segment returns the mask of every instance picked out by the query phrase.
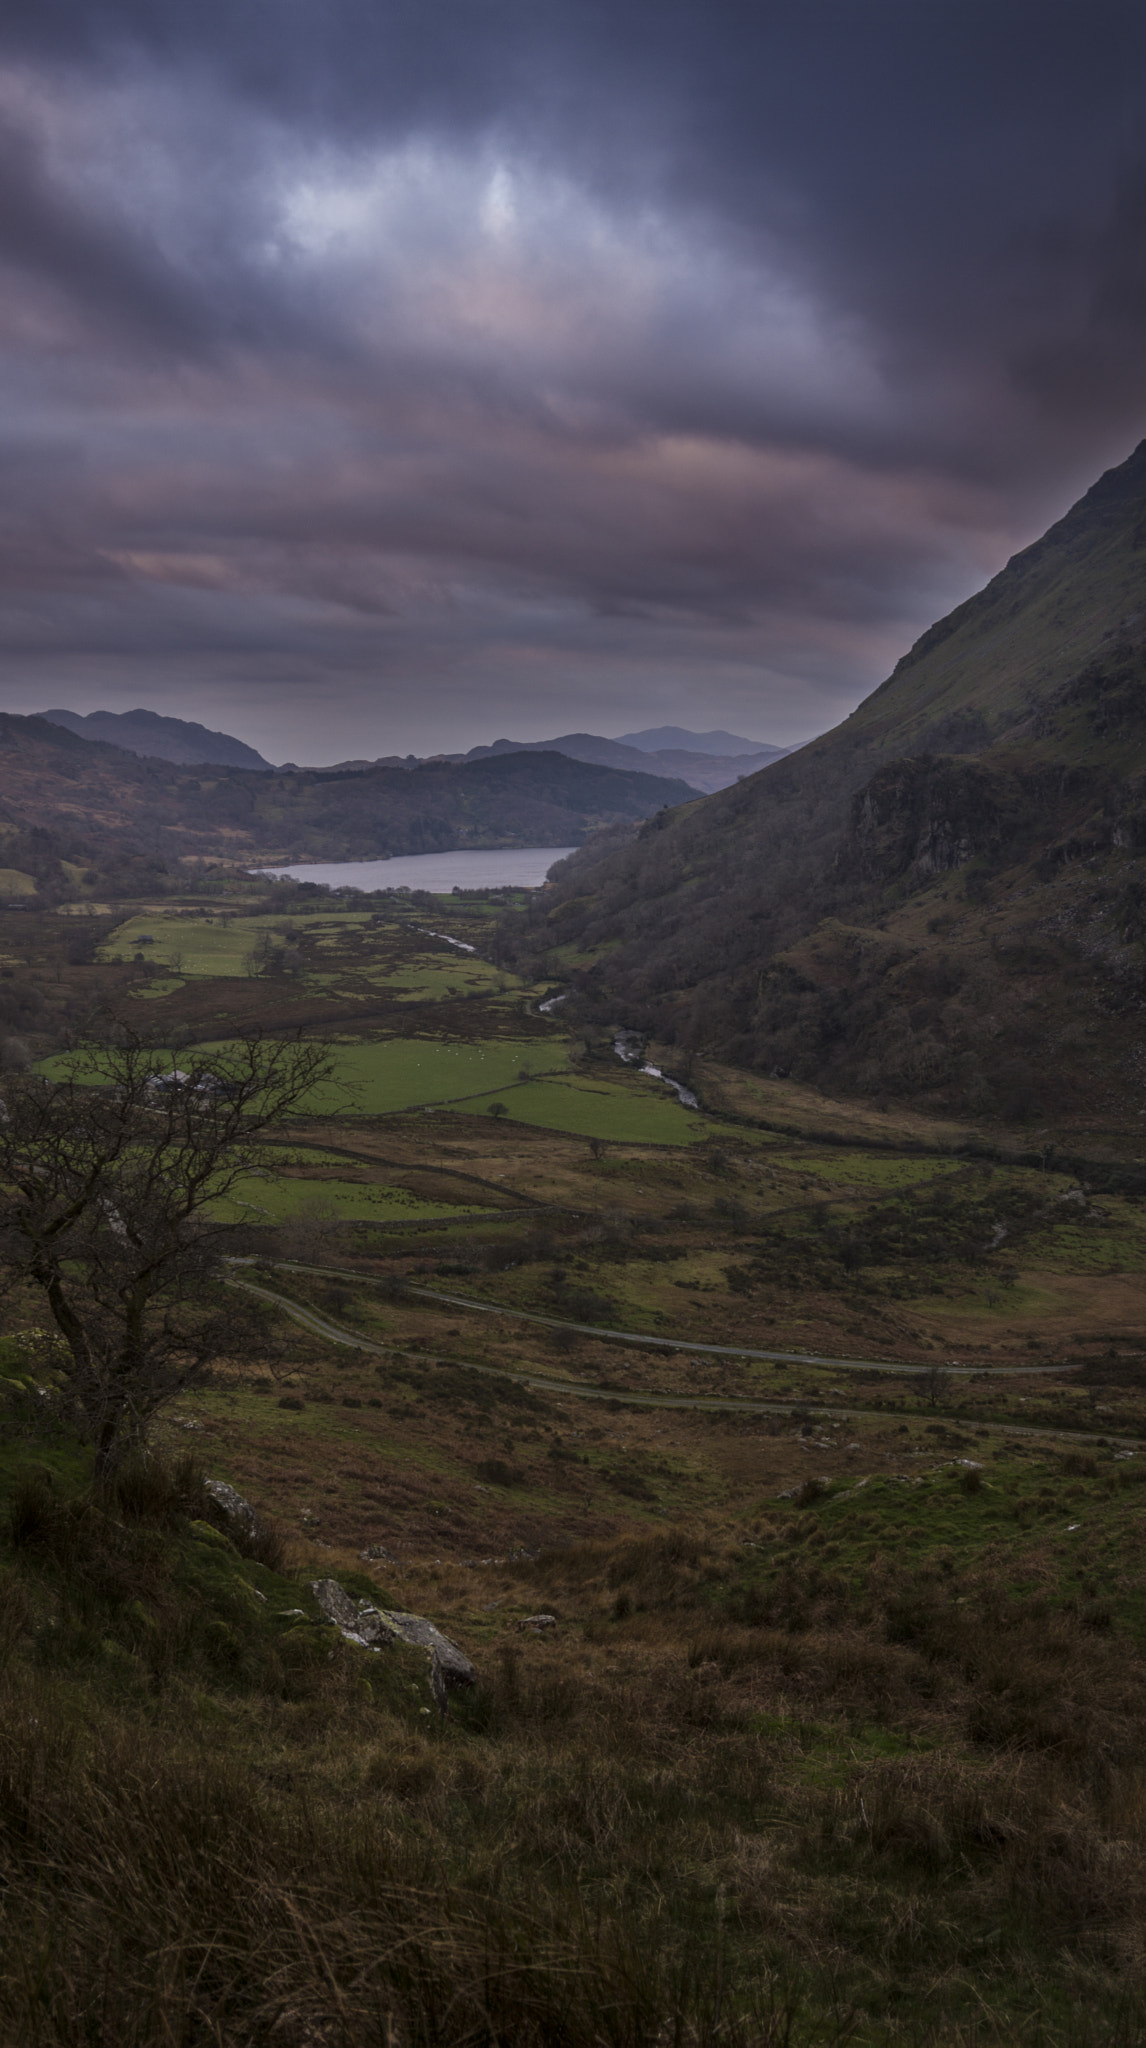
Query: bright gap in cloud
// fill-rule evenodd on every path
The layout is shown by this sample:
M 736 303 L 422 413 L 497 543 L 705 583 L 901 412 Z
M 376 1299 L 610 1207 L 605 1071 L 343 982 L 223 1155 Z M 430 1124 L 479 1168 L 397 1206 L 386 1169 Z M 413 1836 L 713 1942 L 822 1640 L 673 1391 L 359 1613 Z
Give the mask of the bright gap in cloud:
M 626 397 L 639 414 L 641 384 L 653 391 L 695 380 L 728 386 L 746 399 L 869 417 L 886 409 L 887 399 L 862 334 L 819 303 L 787 273 L 777 252 L 768 266 L 754 266 L 714 235 L 711 220 L 605 206 L 575 183 L 547 168 L 488 152 L 462 153 L 422 140 L 357 158 L 324 157 L 288 167 L 279 201 L 281 229 L 273 244 L 275 264 L 287 271 L 322 275 L 354 325 L 380 348 L 405 342 L 439 357 L 493 357 L 553 386 L 592 387 L 606 403 Z

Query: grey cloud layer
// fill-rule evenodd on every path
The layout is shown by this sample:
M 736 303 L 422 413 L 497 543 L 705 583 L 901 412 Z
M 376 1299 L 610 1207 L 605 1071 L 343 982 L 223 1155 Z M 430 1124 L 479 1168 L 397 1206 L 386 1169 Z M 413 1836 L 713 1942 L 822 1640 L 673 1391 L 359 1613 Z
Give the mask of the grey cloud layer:
M 337 0 L 167 7 L 139 4 L 9 7 L 0 28 L 0 681 L 12 706 L 149 703 L 230 724 L 267 752 L 315 757 L 543 734 L 559 721 L 621 727 L 672 717 L 795 739 L 840 715 L 924 623 L 976 583 L 1139 437 L 1146 415 L 1146 37 L 1137 5 L 843 3 L 703 7 L 697 0 L 368 7 Z

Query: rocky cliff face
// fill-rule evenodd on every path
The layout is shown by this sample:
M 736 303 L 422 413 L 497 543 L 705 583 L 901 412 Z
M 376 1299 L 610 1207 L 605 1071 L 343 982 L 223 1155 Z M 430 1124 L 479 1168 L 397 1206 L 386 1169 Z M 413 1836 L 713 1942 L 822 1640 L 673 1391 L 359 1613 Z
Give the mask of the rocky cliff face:
M 975 763 L 925 756 L 895 761 L 879 771 L 852 802 L 847 845 L 836 861 L 854 860 L 856 871 L 868 881 L 885 884 L 907 876 L 917 881 L 948 872 L 997 847 L 1002 833 L 1002 809 L 996 777 Z

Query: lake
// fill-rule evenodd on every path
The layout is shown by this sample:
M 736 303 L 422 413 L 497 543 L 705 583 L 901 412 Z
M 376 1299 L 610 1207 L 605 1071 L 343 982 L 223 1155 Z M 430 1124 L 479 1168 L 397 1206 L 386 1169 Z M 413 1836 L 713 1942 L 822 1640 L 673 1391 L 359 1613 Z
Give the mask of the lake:
M 334 889 L 350 887 L 365 891 L 407 888 L 447 894 L 455 888 L 476 889 L 508 887 L 531 888 L 542 885 L 551 866 L 577 849 L 566 846 L 500 850 L 467 850 L 354 862 L 326 863 L 261 868 L 253 872 L 319 883 Z

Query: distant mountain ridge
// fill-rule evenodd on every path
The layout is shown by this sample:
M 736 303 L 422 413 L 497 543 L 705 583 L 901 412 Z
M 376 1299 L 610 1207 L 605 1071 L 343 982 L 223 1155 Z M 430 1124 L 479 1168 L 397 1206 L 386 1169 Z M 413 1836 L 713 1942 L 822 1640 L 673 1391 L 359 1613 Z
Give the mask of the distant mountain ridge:
M 792 750 L 773 747 L 765 743 L 739 742 L 734 736 L 721 733 L 693 735 L 680 728 L 665 727 L 621 741 L 581 731 L 542 741 L 520 743 L 501 738 L 490 745 L 472 748 L 466 755 L 444 757 L 471 761 L 514 752 L 555 752 L 596 765 L 679 778 L 701 793 L 714 793 L 757 771 Z M 656 749 L 634 743 L 667 734 L 701 742 L 690 750 L 684 746 Z M 741 744 L 749 751 L 722 756 L 706 742 L 726 739 L 738 748 Z
M 183 765 L 208 764 L 270 772 L 273 766 L 253 748 L 227 734 L 205 728 L 201 724 L 139 708 L 122 714 L 99 710 L 83 715 L 57 708 L 37 714 L 50 723 L 65 728 L 86 739 L 102 741 L 142 757 L 160 759 Z
M 421 759 L 413 755 L 346 759 L 323 769 L 298 770 L 295 762 L 284 763 L 284 772 L 360 773 L 373 768 L 403 767 L 409 769 L 435 762 L 462 764 L 518 753 L 556 753 L 587 764 L 682 781 L 700 793 L 715 793 L 793 751 L 760 742 L 743 741 L 723 732 L 694 735 L 682 728 L 662 727 L 620 741 L 581 731 L 539 741 L 518 742 L 503 738 L 464 752 L 438 754 Z M 693 749 L 682 747 L 653 749 L 642 742 L 667 736 L 697 743 Z M 746 752 L 725 754 L 708 742 L 722 742 Z
M 791 750 L 762 742 L 749 740 L 722 730 L 699 733 L 678 726 L 666 725 L 659 727 L 616 736 L 618 744 L 628 745 L 644 752 L 679 751 L 694 754 L 708 754 L 724 758 L 734 758 L 749 755 L 761 755 L 772 758 Z
M 436 761 L 460 764 L 518 752 L 553 752 L 587 764 L 684 782 L 692 789 L 712 794 L 792 750 L 743 739 L 722 731 L 695 734 L 681 727 L 664 726 L 614 740 L 581 731 L 549 740 L 522 743 L 504 739 L 460 753 L 446 753 L 420 758 L 413 755 L 358 758 L 301 769 L 293 762 L 284 763 L 280 772 L 357 774 L 383 768 L 412 769 Z M 37 715 L 86 739 L 102 741 L 142 757 L 169 761 L 181 765 L 213 765 L 276 773 L 272 765 L 253 748 L 223 732 L 210 730 L 198 723 L 140 708 L 123 714 L 99 710 L 84 715 L 57 708 Z
M 86 873 L 86 886 L 115 892 L 120 885 L 104 878 L 126 872 L 158 875 L 199 860 L 249 867 L 374 858 L 464 849 L 575 845 L 603 827 L 630 824 L 694 796 L 684 782 L 574 761 L 557 753 L 510 755 L 471 763 L 439 762 L 347 772 L 329 770 L 259 771 L 218 766 L 205 778 L 201 764 L 171 763 L 84 736 L 44 718 L 0 713 L 0 835 L 5 869 L 37 884 L 42 895 L 75 896 Z

